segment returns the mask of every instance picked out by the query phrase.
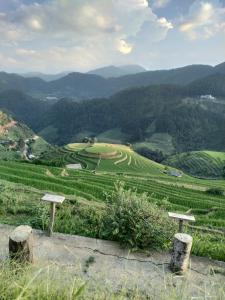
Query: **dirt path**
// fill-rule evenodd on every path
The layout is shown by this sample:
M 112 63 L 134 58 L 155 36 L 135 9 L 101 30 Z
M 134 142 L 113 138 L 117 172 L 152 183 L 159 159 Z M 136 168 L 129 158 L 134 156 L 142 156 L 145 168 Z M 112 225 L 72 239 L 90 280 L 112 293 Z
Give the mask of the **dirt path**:
M 212 275 L 211 268 L 225 270 L 225 263 L 213 261 L 205 258 L 201 258 L 193 256 L 191 260 L 191 269 L 186 277 L 173 276 L 169 270 L 168 266 L 170 259 L 170 254 L 155 252 L 148 255 L 141 253 L 132 254 L 127 250 L 122 249 L 118 244 L 113 242 L 62 234 L 55 234 L 50 238 L 40 231 L 34 231 L 34 254 L 36 262 L 41 263 L 47 263 L 54 262 L 63 269 L 68 268 L 73 275 L 78 274 L 88 280 L 97 281 L 104 285 L 109 285 L 118 290 L 121 286 L 130 288 L 134 286 L 146 291 L 151 291 L 151 295 L 156 294 L 169 286 L 178 287 L 186 283 L 188 287 L 188 294 L 193 297 L 202 297 L 207 290 L 208 296 L 213 296 L 213 289 L 210 287 L 212 283 L 217 284 L 224 283 L 225 277 L 221 274 L 216 274 Z M 13 228 L 12 226 L 0 225 L 0 259 L 5 259 L 8 254 L 8 237 Z M 92 262 L 87 268 L 87 262 L 92 256 Z
M 158 183 L 159 183 L 172 186 L 183 187 L 189 189 L 200 191 L 206 191 L 208 187 L 201 186 L 199 185 L 191 184 L 175 182 L 160 180 L 156 180 L 152 179 L 155 181 Z
M 6 133 L 8 129 L 9 129 L 15 126 L 17 123 L 16 121 L 12 121 L 7 124 L 0 126 L 0 135 L 2 135 Z

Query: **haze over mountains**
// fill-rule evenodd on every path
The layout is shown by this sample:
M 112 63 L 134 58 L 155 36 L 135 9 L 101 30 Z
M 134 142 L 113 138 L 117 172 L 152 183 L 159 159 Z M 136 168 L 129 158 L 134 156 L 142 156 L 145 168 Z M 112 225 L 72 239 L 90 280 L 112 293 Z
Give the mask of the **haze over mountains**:
M 113 66 L 108 66 L 100 68 L 95 69 L 88 72 L 87 73 L 87 74 L 98 75 L 105 78 L 116 77 L 120 77 L 126 75 L 136 74 L 139 73 L 144 72 L 147 70 L 146 69 L 142 67 L 137 65 L 133 65 L 115 66 L 111 65 Z M 30 78 L 37 77 L 47 82 L 59 79 L 73 72 L 66 71 L 68 72 L 63 72 L 56 74 L 47 74 L 39 72 L 32 72 L 21 74 L 19 74 L 26 78 Z
M 43 99 L 50 96 L 59 98 L 68 97 L 77 100 L 100 97 L 108 97 L 122 90 L 129 88 L 159 84 L 172 84 L 185 85 L 195 80 L 214 74 L 225 74 L 225 63 L 213 67 L 208 65 L 192 65 L 180 68 L 168 70 L 148 71 L 130 75 L 127 75 L 115 78 L 104 78 L 101 76 L 93 74 L 79 73 L 75 72 L 53 81 L 47 82 L 39 78 L 25 78 L 16 74 L 10 74 L 3 72 L 0 73 L 0 91 L 3 91 L 11 89 L 16 89 L 35 97 Z
M 114 65 L 110 66 L 104 67 L 89 71 L 88 74 L 92 74 L 101 76 L 105 78 L 121 77 L 122 76 L 136 74 L 144 72 L 146 72 L 146 69 L 141 66 L 137 65 L 132 65 L 116 66 L 112 66 Z

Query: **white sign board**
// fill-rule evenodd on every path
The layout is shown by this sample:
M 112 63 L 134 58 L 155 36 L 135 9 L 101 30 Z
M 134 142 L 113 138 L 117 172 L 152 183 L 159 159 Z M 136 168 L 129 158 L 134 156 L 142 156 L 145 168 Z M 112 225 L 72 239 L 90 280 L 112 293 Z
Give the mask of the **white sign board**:
M 82 169 L 82 165 L 80 164 L 70 164 L 66 165 L 66 168 L 71 169 L 77 170 Z
M 49 194 L 45 194 L 41 199 L 44 201 L 56 203 L 63 203 L 63 202 L 65 199 L 65 197 L 57 195 Z
M 179 214 L 170 212 L 168 212 L 169 217 L 180 220 L 187 221 L 195 221 L 195 217 L 190 215 Z

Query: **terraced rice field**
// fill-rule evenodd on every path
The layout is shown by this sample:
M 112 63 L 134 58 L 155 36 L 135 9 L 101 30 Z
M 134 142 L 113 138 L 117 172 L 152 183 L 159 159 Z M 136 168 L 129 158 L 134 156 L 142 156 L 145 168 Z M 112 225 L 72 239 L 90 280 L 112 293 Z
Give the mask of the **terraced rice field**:
M 96 144 L 90 148 L 87 144 L 69 144 L 64 148 L 60 148 L 52 152 L 45 154 L 41 159 L 43 163 L 47 163 L 51 165 L 60 166 L 65 166 L 70 163 L 81 163 L 82 167 L 86 170 L 112 172 L 121 172 L 141 174 L 151 174 L 154 172 L 157 174 L 163 171 L 164 167 L 161 165 L 143 157 L 136 153 L 128 147 L 123 145 L 118 145 L 106 144 L 100 143 L 102 144 Z M 92 156 L 96 154 L 96 157 Z
M 213 177 L 221 177 L 224 175 L 225 161 L 225 152 L 202 151 L 194 151 L 196 152 L 184 153 L 175 155 L 166 160 L 165 163 L 169 165 L 180 169 L 187 173 L 195 176 L 212 178 Z
M 22 162 L 18 162 L 0 161 L 0 180 L 23 186 L 29 190 L 36 189 L 41 195 L 45 192 L 50 192 L 65 195 L 67 200 L 60 210 L 67 212 L 70 199 L 85 201 L 88 205 L 96 207 L 105 205 L 106 195 L 113 192 L 116 182 L 121 181 L 125 183 L 125 188 L 130 189 L 135 189 L 139 193 L 146 193 L 150 196 L 150 200 L 170 211 L 195 214 L 196 220 L 195 226 L 210 229 L 224 231 L 225 227 L 225 196 L 220 196 L 210 195 L 205 191 L 210 187 L 222 187 L 225 191 L 225 180 L 205 180 L 195 178 L 185 175 L 181 178 L 176 178 L 163 173 L 165 167 L 147 159 L 137 154 L 127 147 L 119 145 L 113 146 L 113 150 L 117 152 L 114 158 L 105 159 L 82 156 L 79 152 L 84 151 L 84 144 L 76 144 L 55 150 L 47 153 L 39 165 Z M 210 238 L 210 247 L 213 257 L 225 259 L 225 252 L 222 244 L 225 239 L 221 239 L 221 235 L 213 234 Z M 75 227 L 69 230 L 61 217 L 58 229 L 64 232 L 81 234 L 75 231 Z M 25 210 L 21 209 L 21 215 L 17 214 L 17 221 L 29 218 L 29 205 L 27 205 Z M 66 163 L 82 163 L 83 170 L 76 170 L 66 169 Z M 196 254 L 203 253 L 205 239 L 204 237 L 198 241 Z M 9 216 L 5 219 L 4 215 L 0 214 L 0 222 L 11 222 L 15 218 Z M 34 203 L 34 201 L 41 202 L 37 199 L 28 199 L 27 203 Z M 98 152 L 100 147 L 91 150 Z M 73 210 L 73 205 L 69 209 Z M 36 208 L 33 210 L 35 215 Z
M 221 196 L 212 196 L 203 191 L 183 187 L 185 180 L 181 181 L 178 179 L 172 181 L 168 175 L 162 174 L 158 169 L 158 176 L 154 176 L 156 171 L 153 167 L 153 173 L 148 176 L 136 176 L 135 173 L 122 173 L 118 174 L 97 172 L 96 174 L 90 171 L 84 171 L 67 170 L 65 175 L 64 169 L 60 168 L 44 166 L 39 166 L 26 163 L 12 162 L 8 162 L 0 161 L 0 179 L 16 183 L 24 184 L 29 187 L 33 187 L 39 190 L 46 191 L 68 195 L 74 195 L 90 201 L 99 202 L 104 202 L 106 193 L 112 192 L 117 181 L 121 181 L 125 182 L 127 188 L 137 189 L 140 193 L 145 192 L 151 195 L 152 201 L 159 203 L 166 203 L 168 210 L 183 212 L 190 210 L 197 216 L 197 221 L 196 225 L 202 225 L 219 229 L 225 227 L 225 197 Z M 201 183 L 200 179 L 196 184 L 196 188 Z M 180 184 L 176 187 L 176 180 Z

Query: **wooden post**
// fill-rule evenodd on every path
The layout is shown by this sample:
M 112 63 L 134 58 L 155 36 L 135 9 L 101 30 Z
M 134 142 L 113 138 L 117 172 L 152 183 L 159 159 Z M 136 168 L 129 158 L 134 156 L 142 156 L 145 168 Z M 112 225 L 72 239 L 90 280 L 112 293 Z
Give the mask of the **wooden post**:
M 179 232 L 182 233 L 183 231 L 183 221 L 181 218 L 179 221 Z
M 49 205 L 51 205 L 50 220 L 49 224 L 48 235 L 51 236 L 53 232 L 54 222 L 55 217 L 56 203 L 53 202 Z
M 171 256 L 170 269 L 174 272 L 180 275 L 182 275 L 186 273 L 189 267 L 190 256 L 192 245 L 192 238 L 190 235 L 182 233 L 178 233 L 174 235 L 172 254 Z
M 62 204 L 65 199 L 65 197 L 57 195 L 47 194 L 45 194 L 42 198 L 43 202 L 44 201 L 50 202 L 51 206 L 50 213 L 50 218 L 48 232 L 48 236 L 51 236 L 53 232 L 54 223 L 55 217 L 56 207 L 56 203 L 61 204 Z
M 19 226 L 10 234 L 9 239 L 9 254 L 10 258 L 17 261 L 21 263 L 29 262 L 32 263 L 33 261 L 33 243 L 32 228 L 29 226 L 25 226 L 21 225 L 23 226 Z

